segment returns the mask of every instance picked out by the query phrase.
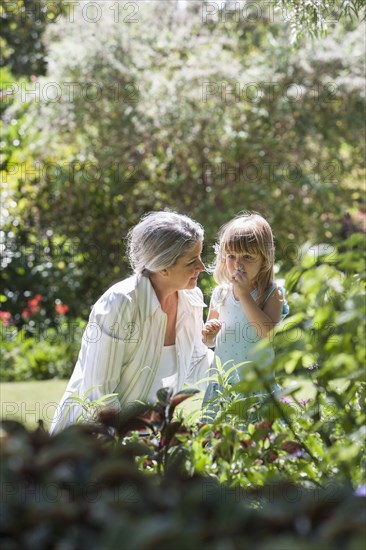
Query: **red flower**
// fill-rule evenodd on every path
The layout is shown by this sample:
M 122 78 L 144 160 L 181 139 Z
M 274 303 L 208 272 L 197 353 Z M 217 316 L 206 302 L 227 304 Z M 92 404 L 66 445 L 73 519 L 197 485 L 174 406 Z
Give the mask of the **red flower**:
M 64 304 L 57 304 L 55 307 L 56 312 L 60 315 L 65 315 L 69 310 L 70 309 L 68 305 Z
M 12 316 L 10 312 L 4 311 L 0 311 L 0 319 L 2 320 L 3 324 L 7 326 L 8 324 L 9 326 L 10 322 Z
M 23 309 L 21 315 L 23 319 L 26 319 L 40 312 L 41 308 L 39 304 L 42 299 L 43 298 L 41 294 L 36 294 L 33 298 L 27 301 L 27 307 Z
M 42 295 L 38 294 L 32 299 L 28 300 L 28 306 L 29 310 L 33 313 L 37 313 L 40 310 L 39 303 L 42 299 Z
M 32 315 L 31 311 L 27 308 L 24 308 L 21 314 L 22 318 L 25 319 L 31 316 Z

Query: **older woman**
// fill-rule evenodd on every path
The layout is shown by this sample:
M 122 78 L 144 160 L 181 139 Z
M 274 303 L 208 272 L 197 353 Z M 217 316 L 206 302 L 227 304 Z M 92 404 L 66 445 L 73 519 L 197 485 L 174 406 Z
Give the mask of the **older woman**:
M 134 275 L 116 284 L 106 291 L 93 307 L 83 338 L 78 360 L 64 395 L 56 412 L 51 428 L 51 433 L 59 430 L 76 421 L 82 410 L 79 405 L 69 399 L 72 394 L 83 395 L 89 391 L 88 398 L 94 400 L 110 393 L 118 394 L 109 404 L 118 409 L 134 400 L 155 401 L 157 390 L 163 386 L 173 387 L 175 391 L 181 389 L 184 383 L 194 383 L 206 376 L 211 352 L 202 342 L 202 311 L 204 304 L 201 291 L 196 287 L 199 274 L 205 269 L 201 259 L 203 232 L 201 225 L 186 216 L 171 212 L 157 212 L 146 215 L 130 232 L 128 238 L 128 254 Z M 204 390 L 203 382 L 199 387 Z

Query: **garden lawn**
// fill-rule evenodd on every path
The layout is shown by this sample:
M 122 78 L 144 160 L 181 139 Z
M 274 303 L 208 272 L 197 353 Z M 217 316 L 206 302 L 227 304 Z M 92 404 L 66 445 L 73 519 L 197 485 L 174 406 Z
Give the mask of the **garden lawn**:
M 20 421 L 30 428 L 36 427 L 38 419 L 42 419 L 46 428 L 49 427 L 55 412 L 55 409 L 61 398 L 66 388 L 68 380 L 47 380 L 43 381 L 15 382 L 2 383 L 0 387 L 1 419 L 14 420 Z M 202 392 L 185 401 L 177 408 L 177 414 L 181 410 L 185 420 L 199 420 L 201 413 L 201 404 L 203 396 Z M 298 399 L 313 397 L 313 392 L 310 387 L 310 383 L 307 383 L 297 394 Z M 284 384 L 288 386 L 292 384 Z
M 14 382 L 1 383 L 0 387 L 1 419 L 14 420 L 20 421 L 30 428 L 36 427 L 38 419 L 42 419 L 46 428 L 50 426 L 56 407 L 62 396 L 66 388 L 68 380 L 46 380 L 44 381 Z M 185 401 L 178 409 L 182 409 L 186 415 L 191 413 L 195 419 L 199 417 L 202 398 L 202 394 L 199 394 Z
M 50 425 L 57 405 L 61 398 L 65 390 L 68 380 L 43 380 L 45 381 L 10 382 L 0 384 L 1 419 L 16 420 L 20 421 L 30 428 L 36 427 L 38 419 L 43 419 L 46 429 Z

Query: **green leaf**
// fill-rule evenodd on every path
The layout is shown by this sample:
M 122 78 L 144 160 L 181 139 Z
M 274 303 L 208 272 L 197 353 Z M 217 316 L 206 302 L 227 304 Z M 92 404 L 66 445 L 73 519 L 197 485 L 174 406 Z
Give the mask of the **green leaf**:
M 157 392 L 157 398 L 160 403 L 164 406 L 168 405 L 170 403 L 173 392 L 172 388 L 167 388 L 163 387 L 165 388 L 160 388 Z
M 307 318 L 305 312 L 299 312 L 287 318 L 279 325 L 275 328 L 275 332 L 277 336 L 277 334 L 281 334 L 296 327 L 303 321 Z
M 219 424 L 223 422 L 227 416 L 232 414 L 236 416 L 241 419 L 244 419 L 251 408 L 261 402 L 259 396 L 250 396 L 242 399 L 237 399 L 232 402 L 225 410 L 222 414 L 217 417 L 215 424 Z
M 285 372 L 288 374 L 292 374 L 298 366 L 299 367 L 302 363 L 302 358 L 303 354 L 302 351 L 298 351 L 296 350 L 289 353 L 286 358 L 286 362 L 284 366 Z

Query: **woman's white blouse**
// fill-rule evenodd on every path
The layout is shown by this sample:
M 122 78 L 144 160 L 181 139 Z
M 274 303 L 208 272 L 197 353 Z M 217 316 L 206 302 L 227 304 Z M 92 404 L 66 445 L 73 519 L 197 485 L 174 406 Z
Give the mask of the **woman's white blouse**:
M 114 393 L 119 394 L 107 403 L 118 409 L 136 400 L 148 400 L 156 378 L 164 342 L 167 318 L 161 307 L 149 278 L 140 276 L 133 276 L 116 284 L 106 291 L 96 303 L 91 312 L 88 324 L 84 332 L 78 359 L 64 395 L 56 411 L 50 431 L 56 432 L 75 422 L 83 410 L 75 403 L 70 407 L 69 396 L 74 395 L 82 396 L 86 393 L 90 400 L 95 400 L 107 394 Z M 176 359 L 177 373 L 176 388 L 178 392 L 185 383 L 194 384 L 203 391 L 206 387 L 207 382 L 196 383 L 206 377 L 213 352 L 202 343 L 203 307 L 205 306 L 200 288 L 178 291 L 178 304 L 176 328 Z
M 155 378 L 150 390 L 148 400 L 155 402 L 157 398 L 157 392 L 160 388 L 164 387 L 164 388 L 168 387 L 172 388 L 174 393 L 176 392 L 178 377 L 177 366 L 176 345 L 169 346 L 163 346 L 161 355 Z

